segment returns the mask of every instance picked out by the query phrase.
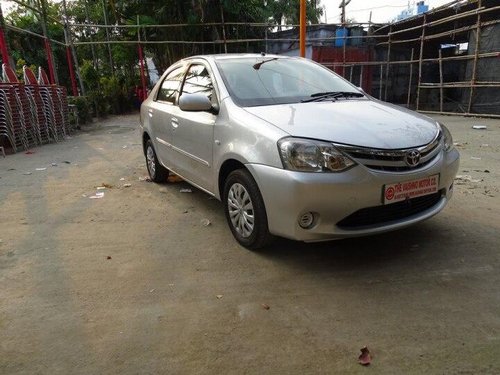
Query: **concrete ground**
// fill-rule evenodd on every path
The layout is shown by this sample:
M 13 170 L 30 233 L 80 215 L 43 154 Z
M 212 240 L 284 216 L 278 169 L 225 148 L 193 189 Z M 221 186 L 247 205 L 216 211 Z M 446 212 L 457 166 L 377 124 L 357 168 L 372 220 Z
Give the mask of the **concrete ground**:
M 295 374 L 318 373 L 359 374 L 500 374 L 500 152 L 500 121 L 452 117 L 439 117 L 451 130 L 463 157 L 453 200 L 440 215 L 408 229 L 373 237 L 316 244 L 304 244 L 281 239 L 266 251 L 252 252 L 237 246 L 226 224 L 221 203 L 193 187 L 191 194 L 179 191 L 189 185 L 180 181 L 160 185 L 138 180 L 146 175 L 135 114 L 103 121 L 63 142 L 33 149 L 33 154 L 19 153 L 0 160 L 0 374 L 183 374 L 202 373 Z M 358 365 L 359 348 L 367 345 L 374 358 L 369 368 Z M 90 199 L 103 184 L 107 185 L 102 199 Z M 488 130 L 472 130 L 474 124 L 488 125 Z M 203 219 L 208 219 L 212 225 L 204 226 Z

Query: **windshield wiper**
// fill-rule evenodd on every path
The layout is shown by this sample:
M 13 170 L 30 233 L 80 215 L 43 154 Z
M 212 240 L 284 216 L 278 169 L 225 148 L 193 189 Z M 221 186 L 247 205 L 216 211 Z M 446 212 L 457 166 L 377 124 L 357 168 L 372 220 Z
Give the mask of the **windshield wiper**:
M 320 92 L 310 95 L 311 99 L 307 99 L 300 101 L 303 103 L 318 101 L 320 101 L 326 99 L 336 99 L 342 97 L 363 97 L 364 95 L 358 92 L 340 91 L 334 91 L 330 92 Z
M 259 70 L 261 66 L 265 63 L 279 59 L 278 57 L 273 57 L 275 58 L 271 58 L 267 60 L 264 60 L 260 62 L 253 65 L 253 67 L 255 70 Z

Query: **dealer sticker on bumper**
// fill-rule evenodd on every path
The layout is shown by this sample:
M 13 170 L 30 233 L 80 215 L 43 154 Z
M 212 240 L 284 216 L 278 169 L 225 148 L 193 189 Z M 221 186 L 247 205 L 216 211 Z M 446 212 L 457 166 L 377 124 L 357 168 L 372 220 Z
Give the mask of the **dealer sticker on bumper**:
M 383 194 L 383 203 L 388 204 L 435 193 L 438 191 L 439 181 L 439 174 L 415 180 L 384 185 Z

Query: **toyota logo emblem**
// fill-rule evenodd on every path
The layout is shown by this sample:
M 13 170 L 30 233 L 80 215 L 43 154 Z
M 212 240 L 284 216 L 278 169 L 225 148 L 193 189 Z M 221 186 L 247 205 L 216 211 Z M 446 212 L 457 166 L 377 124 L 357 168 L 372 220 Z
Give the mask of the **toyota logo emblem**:
M 405 160 L 406 164 L 410 167 L 414 167 L 419 164 L 421 156 L 419 151 L 417 150 L 409 150 L 411 151 L 407 151 L 405 155 Z

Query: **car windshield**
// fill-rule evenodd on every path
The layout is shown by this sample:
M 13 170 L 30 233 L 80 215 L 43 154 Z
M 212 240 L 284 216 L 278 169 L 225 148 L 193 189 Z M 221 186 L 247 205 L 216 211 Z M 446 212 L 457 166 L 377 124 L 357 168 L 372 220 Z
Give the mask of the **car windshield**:
M 236 104 L 244 107 L 249 106 L 255 106 L 296 103 L 319 97 L 332 100 L 338 99 L 340 94 L 345 98 L 360 96 L 364 96 L 345 80 L 327 69 L 302 59 L 267 57 L 263 56 L 255 58 L 241 58 L 221 59 L 216 62 L 230 95 Z

